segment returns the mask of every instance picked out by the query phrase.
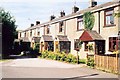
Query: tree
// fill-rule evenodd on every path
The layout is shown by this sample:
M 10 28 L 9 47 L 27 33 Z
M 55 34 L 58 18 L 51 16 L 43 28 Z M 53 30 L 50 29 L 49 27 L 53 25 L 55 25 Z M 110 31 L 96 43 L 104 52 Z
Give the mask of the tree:
M 16 31 L 16 27 L 15 22 L 16 22 L 14 18 L 12 18 L 14 17 L 10 15 L 10 13 L 5 11 L 4 9 L 0 8 L 0 17 L 2 20 L 2 57 L 5 58 L 6 57 L 11 53 L 13 44 L 15 37 Z
M 116 17 L 120 17 L 120 12 L 116 13 L 114 13 L 115 18 Z
M 90 12 L 85 12 L 83 15 L 83 20 L 85 29 L 88 30 L 92 30 L 92 29 L 94 25 L 95 18 L 93 14 Z

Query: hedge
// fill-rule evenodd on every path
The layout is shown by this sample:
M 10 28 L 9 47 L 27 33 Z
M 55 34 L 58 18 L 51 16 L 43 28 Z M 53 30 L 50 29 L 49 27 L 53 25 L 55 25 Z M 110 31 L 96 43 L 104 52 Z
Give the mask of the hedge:
M 56 53 L 49 51 L 44 51 L 40 56 L 41 58 L 45 58 L 59 61 L 71 63 L 77 63 L 77 59 L 76 56 L 75 56 L 71 54 L 66 54 L 62 52 L 63 53 L 58 52 Z M 87 60 L 82 59 L 81 60 L 80 58 L 79 63 L 84 63 L 85 65 L 86 61 Z

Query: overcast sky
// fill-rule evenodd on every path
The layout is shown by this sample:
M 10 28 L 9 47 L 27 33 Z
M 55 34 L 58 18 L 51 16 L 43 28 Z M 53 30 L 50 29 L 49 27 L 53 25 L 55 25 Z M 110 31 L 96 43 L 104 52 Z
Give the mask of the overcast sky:
M 72 12 L 72 7 L 75 5 L 79 7 L 81 9 L 79 10 L 89 7 L 89 0 L 0 0 L 0 3 L 1 7 L 5 9 L 5 10 L 10 12 L 13 17 L 14 15 L 14 17 L 16 20 L 16 25 L 18 25 L 17 29 L 19 30 L 23 30 L 31 26 L 29 25 L 32 23 L 36 24 L 34 23 L 37 21 L 41 21 L 39 22 L 43 23 L 47 21 L 49 21 L 50 15 L 54 15 L 53 14 L 57 17 L 61 14 L 59 12 L 63 10 L 66 12 L 66 16 L 67 14 L 71 14 Z M 111 0 L 97 0 L 99 5 L 100 4 L 111 1 L 113 0 Z

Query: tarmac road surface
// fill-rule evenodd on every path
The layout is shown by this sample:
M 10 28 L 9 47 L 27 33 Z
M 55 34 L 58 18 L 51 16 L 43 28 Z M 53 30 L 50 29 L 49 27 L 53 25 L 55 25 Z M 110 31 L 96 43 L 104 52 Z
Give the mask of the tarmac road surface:
M 11 61 L 0 63 L 1 65 L 2 63 L 2 78 L 68 78 L 73 80 L 73 79 L 77 80 L 75 79 L 86 78 L 118 78 L 118 76 L 114 74 L 110 73 L 108 73 L 94 69 L 89 68 L 84 65 L 86 64 L 80 64 L 78 65 L 65 63 L 57 61 L 43 59 L 35 58 L 28 58 L 24 59 L 16 59 Z

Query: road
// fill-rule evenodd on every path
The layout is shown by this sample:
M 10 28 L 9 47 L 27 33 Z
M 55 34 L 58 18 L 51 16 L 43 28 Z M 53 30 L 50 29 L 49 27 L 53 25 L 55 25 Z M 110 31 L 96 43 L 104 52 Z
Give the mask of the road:
M 65 63 L 57 61 L 41 59 L 37 58 L 29 58 L 25 59 L 17 59 L 10 61 L 2 63 L 1 62 L 0 64 L 2 64 L 2 77 L 5 78 L 68 78 L 72 79 L 85 78 L 117 78 L 118 76 L 114 74 L 104 72 L 94 69 L 89 68 L 84 65 L 85 64 L 80 64 L 78 65 Z

